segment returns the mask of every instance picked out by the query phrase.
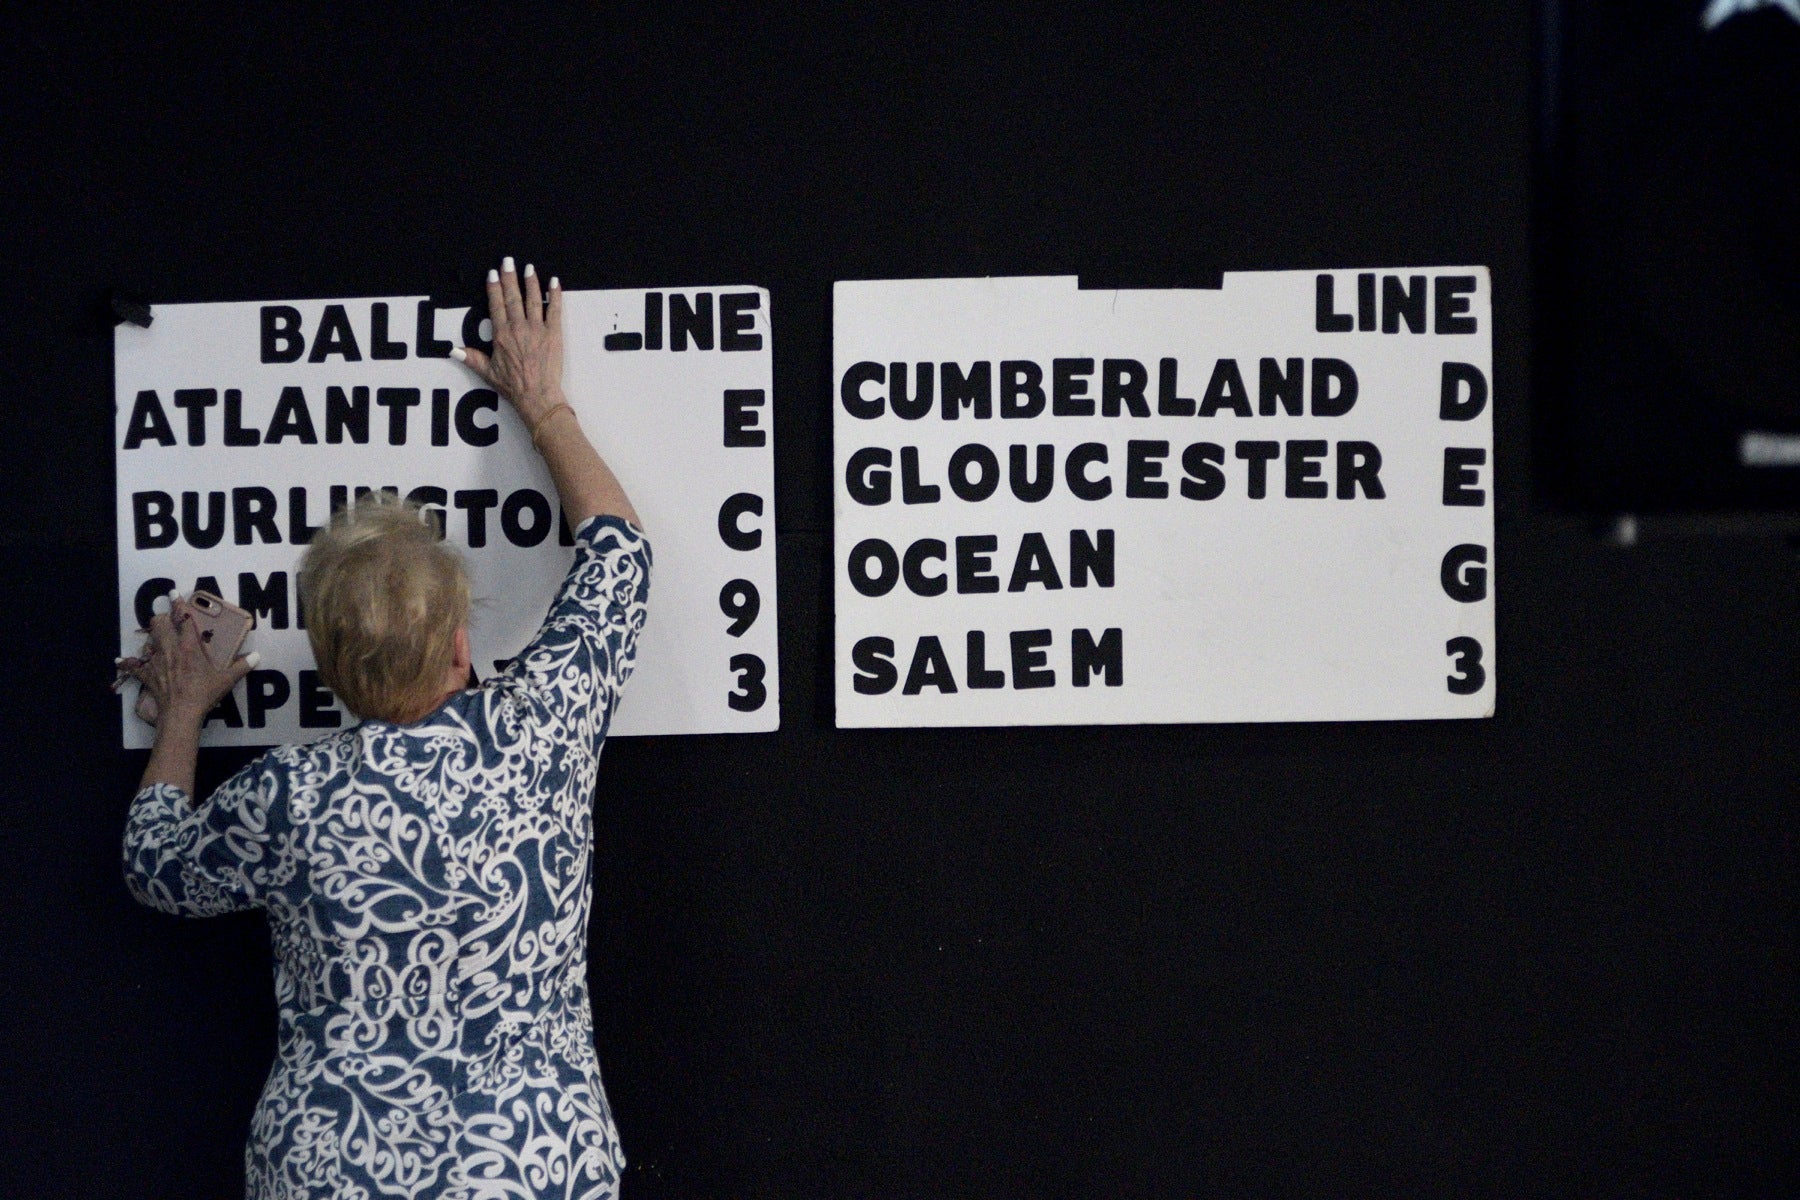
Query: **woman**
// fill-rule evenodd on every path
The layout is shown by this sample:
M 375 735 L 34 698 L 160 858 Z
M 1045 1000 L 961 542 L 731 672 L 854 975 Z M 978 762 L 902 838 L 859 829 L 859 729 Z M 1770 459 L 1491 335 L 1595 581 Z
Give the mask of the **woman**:
M 153 653 L 128 665 L 160 706 L 155 745 L 128 820 L 124 849 L 127 882 L 139 900 L 168 912 L 204 916 L 255 905 L 269 913 L 280 1015 L 278 1057 L 254 1114 L 246 1158 L 248 1195 L 256 1200 L 295 1197 L 614 1197 L 623 1160 L 597 1068 L 586 982 L 592 846 L 591 806 L 599 752 L 642 625 L 650 555 L 625 492 L 588 441 L 562 392 L 562 290 L 552 279 L 546 304 L 532 266 L 519 279 L 510 258 L 487 281 L 494 349 L 453 352 L 513 404 L 545 459 L 577 535 L 574 562 L 538 636 L 502 675 L 469 690 L 468 583 L 456 555 L 411 508 L 379 501 L 339 515 L 308 549 L 299 578 L 321 675 L 362 723 L 312 744 L 274 748 L 192 806 L 198 735 L 206 713 L 251 666 L 213 667 L 181 600 L 152 622 Z

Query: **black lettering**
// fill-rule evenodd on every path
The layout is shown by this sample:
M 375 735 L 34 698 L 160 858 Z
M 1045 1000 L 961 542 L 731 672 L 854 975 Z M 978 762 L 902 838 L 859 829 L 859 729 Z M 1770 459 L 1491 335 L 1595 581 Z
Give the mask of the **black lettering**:
M 247 447 L 259 445 L 261 439 L 261 433 L 255 428 L 245 429 L 242 424 L 242 395 L 240 389 L 226 389 L 224 393 L 223 445 L 234 447 Z
M 181 520 L 183 540 L 196 549 L 209 549 L 219 544 L 226 530 L 226 494 L 222 491 L 206 492 L 207 508 L 206 518 L 202 520 L 200 509 L 201 494 L 197 492 L 183 492 L 181 498 Z
M 1357 278 L 1358 288 L 1358 331 L 1373 331 L 1377 328 L 1376 311 L 1376 276 L 1372 273 L 1359 273 Z
M 1260 415 L 1269 416 L 1277 414 L 1277 403 L 1287 415 L 1300 416 L 1304 411 L 1304 359 L 1297 357 L 1287 358 L 1284 372 L 1281 363 L 1272 357 L 1262 357 L 1259 363 L 1259 386 L 1258 411 Z
M 370 411 L 370 389 L 366 386 L 353 387 L 347 395 L 344 387 L 327 387 L 325 409 L 326 441 L 330 444 L 340 444 L 347 432 L 354 444 L 367 444 L 369 439 Z
M 891 498 L 891 473 L 892 453 L 884 447 L 862 447 L 851 454 L 846 466 L 846 489 L 853 501 L 868 506 L 876 506 L 888 503 Z
M 869 538 L 860 542 L 851 549 L 846 566 L 848 576 L 853 587 L 861 594 L 872 598 L 887 595 L 900 579 L 900 565 L 898 556 L 890 544 L 879 538 Z
M 406 343 L 389 339 L 389 308 L 385 302 L 375 302 L 371 304 L 370 319 L 370 359 L 375 360 L 399 360 L 407 357 Z
M 454 347 L 450 340 L 438 339 L 435 332 L 436 311 L 429 299 L 422 299 L 417 303 L 415 353 L 418 358 L 447 358 Z
M 497 489 L 468 489 L 455 492 L 452 498 L 454 506 L 465 512 L 467 524 L 467 546 L 478 550 L 487 544 L 486 513 L 500 502 Z
M 1023 592 L 1034 582 L 1047 590 L 1062 590 L 1063 584 L 1049 551 L 1045 537 L 1039 532 L 1027 532 L 1022 536 L 1014 567 L 1007 588 L 1008 592 Z
M 670 293 L 668 297 L 668 315 L 671 352 L 685 351 L 691 338 L 696 349 L 712 350 L 714 345 L 713 296 L 711 292 L 699 292 L 691 299 L 680 293 Z
M 917 643 L 907 679 L 902 689 L 904 695 L 917 695 L 927 686 L 937 688 L 941 694 L 954 694 L 957 690 L 948 660 L 937 637 L 926 634 Z
M 1148 371 L 1141 362 L 1133 359 L 1104 359 L 1102 365 L 1101 416 L 1116 417 L 1126 410 L 1134 417 L 1150 417 L 1150 407 L 1145 395 L 1148 378 Z
M 304 445 L 317 444 L 318 439 L 303 388 L 295 384 L 282 388 L 269 426 L 266 440 L 268 444 L 277 444 L 291 436 Z
M 948 589 L 948 580 L 944 574 L 927 575 L 924 569 L 925 563 L 932 560 L 947 562 L 947 544 L 940 539 L 922 539 L 909 546 L 902 559 L 901 565 L 902 575 L 908 589 L 916 595 L 928 597 L 944 594 Z
M 1108 687 L 1123 686 L 1122 628 L 1114 627 L 1105 630 L 1097 641 L 1086 628 L 1075 628 L 1072 633 L 1071 658 L 1072 684 L 1077 687 L 1088 687 L 1093 674 L 1102 674 L 1104 685 Z
M 278 505 L 273 490 L 260 486 L 234 488 L 232 492 L 233 516 L 233 541 L 237 546 L 252 544 L 253 535 L 263 543 L 280 544 L 281 538 L 276 519 Z
M 1383 460 L 1376 444 L 1365 441 L 1342 441 L 1337 444 L 1337 498 L 1341 500 L 1355 500 L 1357 486 L 1361 487 L 1365 496 L 1370 499 L 1385 499 L 1385 490 L 1378 476 Z
M 303 728 L 339 728 L 342 723 L 342 714 L 336 707 L 335 697 L 322 683 L 319 672 L 314 669 L 302 669 L 299 673 L 299 725 Z
M 738 653 L 729 659 L 728 668 L 737 675 L 735 686 L 727 695 L 727 705 L 735 711 L 752 712 L 761 708 L 767 699 L 767 690 L 765 682 L 766 665 L 760 656 L 750 653 Z
M 1012 492 L 1021 502 L 1034 503 L 1044 500 L 1052 491 L 1055 478 L 1055 448 L 1053 444 L 1041 444 L 1036 447 L 1036 478 L 1030 475 L 1029 446 L 1014 444 L 1009 447 L 1009 481 Z
M 949 420 L 957 419 L 962 408 L 968 408 L 974 419 L 991 419 L 993 410 L 992 402 L 991 367 L 989 361 L 973 363 L 965 376 L 958 363 L 946 362 L 940 364 L 941 401 L 943 418 Z
M 206 442 L 206 410 L 218 403 L 217 389 L 204 388 L 200 389 L 178 389 L 173 392 L 173 402 L 176 407 L 187 411 L 188 433 L 187 441 L 190 446 L 203 446 Z
M 1346 332 L 1352 330 L 1353 323 L 1351 315 L 1336 313 L 1334 303 L 1334 277 L 1328 273 L 1321 273 L 1316 276 L 1315 330 L 1319 332 Z
M 992 571 L 991 555 L 997 550 L 998 543 L 996 535 L 958 536 L 955 540 L 957 594 L 996 593 L 1000 591 L 1000 581 Z
M 308 545 L 320 528 L 307 524 L 307 489 L 303 486 L 290 487 L 289 496 L 289 543 L 298 546 Z
M 1022 690 L 1051 687 L 1055 685 L 1055 673 L 1048 666 L 1047 648 L 1053 643 L 1052 632 L 1047 629 L 1014 631 L 1010 635 L 1013 688 Z
M 967 664 L 967 685 L 971 690 L 1003 688 L 1007 678 L 1002 670 L 988 668 L 986 664 L 985 634 L 980 631 L 969 631 L 966 636 Z
M 1472 364 L 1445 361 L 1442 368 L 1440 403 L 1440 420 L 1465 421 L 1473 419 L 1485 409 L 1488 399 L 1488 384 L 1484 373 Z M 1464 384 L 1468 389 L 1467 400 L 1461 395 Z
M 1178 392 L 1178 359 L 1166 356 L 1159 361 L 1159 395 L 1157 409 L 1157 415 L 1182 417 L 1195 415 L 1197 403 L 1191 398 L 1179 397 Z
M 1488 561 L 1487 547 L 1475 544 L 1458 544 L 1447 551 L 1441 563 L 1440 581 L 1444 591 L 1452 599 L 1461 603 L 1473 603 L 1486 599 L 1488 574 L 1485 565 Z
M 1125 495 L 1129 498 L 1166 498 L 1169 493 L 1169 484 L 1161 480 L 1163 465 L 1162 461 L 1169 453 L 1170 443 L 1166 441 L 1132 439 L 1127 446 L 1126 481 Z
M 1329 450 L 1329 442 L 1322 440 L 1289 440 L 1286 444 L 1286 497 L 1291 498 L 1328 498 L 1329 488 L 1323 478 L 1323 465 L 1321 461 Z
M 1108 447 L 1103 443 L 1091 442 L 1077 445 L 1070 450 L 1065 461 L 1065 481 L 1070 492 L 1079 499 L 1087 501 L 1097 501 L 1110 495 L 1113 485 L 1109 475 L 1094 480 L 1087 477 L 1086 468 L 1091 464 L 1105 464 L 1108 459 Z
M 237 602 L 240 607 L 254 614 L 272 629 L 287 629 L 289 624 L 289 577 L 286 571 L 273 571 L 265 584 L 252 572 L 240 572 L 238 576 Z
M 763 388 L 750 389 L 725 389 L 723 393 L 723 422 L 724 426 L 723 445 L 727 448 L 761 447 L 766 444 L 766 433 L 758 425 L 759 415 L 755 410 L 764 406 L 767 394 Z M 725 300 L 744 293 L 725 295 Z
M 512 545 L 528 548 L 538 546 L 548 537 L 552 529 L 553 515 L 550 503 L 541 493 L 531 488 L 521 488 L 510 494 L 501 509 L 500 519 L 502 532 Z M 531 514 L 528 522 L 523 519 L 527 513 Z
M 1250 417 L 1252 412 L 1247 389 L 1235 359 L 1223 358 L 1217 360 L 1199 408 L 1198 415 L 1204 417 L 1214 416 L 1220 408 L 1230 408 L 1236 416 Z
M 435 447 L 449 446 L 450 437 L 450 391 L 446 388 L 434 388 L 431 394 L 430 417 L 430 444 Z
M 970 443 L 958 448 L 950 457 L 948 473 L 949 485 L 958 498 L 971 503 L 983 501 L 996 492 L 1000 478 L 1000 470 L 997 458 L 989 447 L 980 443 Z M 971 480 L 967 471 L 972 464 L 979 468 L 979 478 Z
M 864 398 L 861 393 L 862 386 L 867 383 L 883 383 L 885 379 L 885 368 L 880 364 L 872 362 L 858 362 L 846 370 L 840 385 L 840 398 L 846 412 L 859 419 L 875 419 L 883 414 L 886 402 L 885 396 L 878 396 L 872 399 Z
M 1056 416 L 1089 416 L 1095 413 L 1095 400 L 1087 395 L 1089 380 L 1095 369 L 1095 360 L 1088 358 L 1057 358 L 1052 361 L 1052 414 Z
M 297 308 L 284 305 L 265 305 L 260 308 L 261 340 L 261 363 L 290 363 L 298 361 L 304 352 L 305 344 L 301 330 L 302 318 Z
M 1248 463 L 1247 494 L 1250 499 L 1261 499 L 1266 497 L 1267 464 L 1280 455 L 1280 442 L 1270 441 L 1238 441 L 1235 447 L 1236 457 Z
M 741 518 L 745 515 L 761 516 L 764 510 L 764 502 L 760 496 L 750 493 L 736 493 L 726 499 L 721 506 L 718 521 L 718 528 L 722 542 L 729 548 L 741 551 L 750 551 L 759 547 L 763 540 L 762 528 L 744 529 L 741 525 Z
M 645 293 L 644 315 L 643 348 L 647 350 L 657 350 L 663 347 L 663 309 L 664 293 L 657 291 L 650 291 Z
M 1446 653 L 1454 657 L 1456 673 L 1447 677 L 1447 688 L 1452 694 L 1469 695 L 1480 691 L 1486 680 L 1486 671 L 1482 665 L 1483 649 L 1479 641 L 1472 637 L 1460 636 L 1446 642 Z
M 174 517 L 175 505 L 173 498 L 164 491 L 145 491 L 132 494 L 134 545 L 137 550 L 165 548 L 174 544 L 179 534 L 179 527 Z
M 495 444 L 499 437 L 498 421 L 480 425 L 475 418 L 482 412 L 498 413 L 500 397 L 496 391 L 486 388 L 475 388 L 466 392 L 459 398 L 455 407 L 454 424 L 458 437 L 466 444 L 476 447 L 485 447 Z
M 466 347 L 474 347 L 488 353 L 492 351 L 491 328 L 491 321 L 486 317 L 486 305 L 472 305 L 464 314 L 461 330 L 462 344 Z M 490 336 L 483 337 L 481 330 L 483 323 L 490 325 Z
M 376 404 L 389 410 L 389 422 L 388 441 L 390 445 L 404 445 L 406 440 L 408 410 L 421 402 L 421 388 L 381 387 L 376 389 L 375 396 Z
M 240 710 L 237 704 L 234 691 L 227 691 L 209 712 L 203 724 L 210 724 L 215 721 L 219 721 L 229 728 L 241 728 L 245 725 Z
M 730 619 L 726 629 L 728 636 L 740 637 L 752 627 L 760 611 L 760 593 L 755 584 L 746 579 L 739 578 L 729 581 L 723 586 L 719 595 L 720 611 Z
M 249 715 L 249 728 L 264 728 L 267 723 L 267 712 L 285 706 L 290 697 L 291 687 L 284 673 L 274 670 L 260 669 L 249 672 L 246 681 L 246 704 Z
M 921 482 L 920 452 L 917 446 L 902 447 L 900 454 L 901 495 L 904 504 L 937 503 L 942 492 L 937 485 L 926 485 Z
M 1479 507 L 1485 505 L 1485 491 L 1479 487 L 1480 477 L 1477 467 L 1485 464 L 1487 457 L 1486 450 L 1479 448 L 1447 447 L 1444 453 L 1443 504 L 1447 506 L 1464 506 Z
M 1041 415 L 1045 408 L 1046 400 L 1042 385 L 1043 371 L 1035 361 L 1001 361 L 999 408 L 1002 419 L 1029 419 Z
M 1092 536 L 1085 530 L 1072 529 L 1069 538 L 1070 588 L 1086 588 L 1091 578 L 1095 587 L 1113 588 L 1115 578 L 1115 531 L 1111 529 L 1099 529 Z
M 1439 334 L 1473 334 L 1478 330 L 1475 317 L 1465 315 L 1471 307 L 1470 296 L 1477 286 L 1477 278 L 1471 275 L 1438 276 L 1434 282 L 1434 333 Z
M 859 694 L 880 695 L 891 691 L 898 682 L 898 672 L 892 660 L 895 654 L 895 644 L 891 638 L 873 636 L 860 639 L 852 648 L 852 662 L 857 671 L 852 680 L 854 690 Z
M 122 448 L 128 450 L 138 448 L 146 438 L 154 439 L 159 445 L 172 446 L 177 444 L 172 428 L 156 391 L 145 388 L 137 393 Z
M 904 420 L 917 420 L 929 415 L 934 407 L 933 388 L 933 369 L 930 363 L 919 363 L 916 374 L 917 394 L 912 396 L 907 395 L 907 367 L 905 363 L 890 363 L 888 373 L 889 405 L 894 415 Z
M 1333 358 L 1313 358 L 1312 364 L 1311 412 L 1313 416 L 1332 417 L 1345 415 L 1352 409 L 1358 397 L 1359 387 L 1357 376 L 1349 363 Z
M 361 361 L 362 356 L 349 321 L 345 307 L 341 304 L 328 304 L 324 308 L 308 359 L 309 363 L 319 364 L 332 354 L 338 354 L 348 362 Z
M 720 300 L 720 349 L 724 352 L 740 352 L 761 350 L 763 344 L 761 335 L 752 331 L 754 327 L 752 312 L 761 308 L 761 295 L 756 292 L 721 293 Z
M 1398 276 L 1387 275 L 1382 277 L 1382 333 L 1389 334 L 1398 332 L 1399 322 L 1403 317 L 1410 332 L 1417 334 L 1426 332 L 1427 279 L 1422 275 L 1411 275 L 1404 289 Z
M 1223 493 L 1226 481 L 1222 468 L 1224 461 L 1224 450 L 1222 446 L 1207 442 L 1198 442 L 1186 447 L 1181 458 L 1185 477 L 1180 482 L 1180 493 L 1185 498 L 1202 501 L 1216 499 Z

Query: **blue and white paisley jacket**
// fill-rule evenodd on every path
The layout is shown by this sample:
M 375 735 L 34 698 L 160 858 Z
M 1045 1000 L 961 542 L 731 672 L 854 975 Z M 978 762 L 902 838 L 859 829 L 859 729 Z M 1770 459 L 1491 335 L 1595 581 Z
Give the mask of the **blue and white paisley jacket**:
M 613 1197 L 624 1161 L 598 1070 L 587 987 L 587 931 L 591 904 L 592 806 L 600 750 L 644 620 L 650 557 L 643 535 L 617 518 L 599 517 L 578 530 L 573 565 L 539 635 L 508 669 L 411 726 L 371 720 L 311 744 L 276 748 L 238 772 L 197 809 L 173 786 L 148 787 L 133 801 L 123 845 L 127 884 L 140 902 L 193 917 L 261 906 L 271 924 L 279 1018 L 278 1056 L 253 1116 L 245 1163 L 251 1200 L 375 1200 L 381 1196 L 466 1200 Z

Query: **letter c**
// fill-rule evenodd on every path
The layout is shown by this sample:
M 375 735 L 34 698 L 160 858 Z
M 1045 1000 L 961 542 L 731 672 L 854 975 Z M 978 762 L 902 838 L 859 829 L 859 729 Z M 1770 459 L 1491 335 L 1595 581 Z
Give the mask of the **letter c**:
M 745 551 L 757 549 L 762 543 L 763 533 L 760 528 L 744 529 L 740 523 L 740 518 L 747 513 L 761 517 L 765 504 L 760 496 L 750 493 L 737 493 L 727 498 L 722 505 L 718 517 L 718 529 L 722 542 L 731 549 Z

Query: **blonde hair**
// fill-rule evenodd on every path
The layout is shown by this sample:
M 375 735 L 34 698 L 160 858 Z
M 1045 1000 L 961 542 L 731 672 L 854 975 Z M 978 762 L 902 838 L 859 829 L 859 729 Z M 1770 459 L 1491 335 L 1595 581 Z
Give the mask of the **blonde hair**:
M 456 632 L 467 623 L 471 591 L 461 555 L 441 541 L 436 526 L 425 518 L 420 507 L 386 492 L 374 492 L 334 514 L 330 525 L 315 536 L 302 560 L 298 582 L 308 633 L 321 678 L 351 712 L 360 717 L 400 722 L 418 718 L 441 698 L 444 679 L 453 662 Z

